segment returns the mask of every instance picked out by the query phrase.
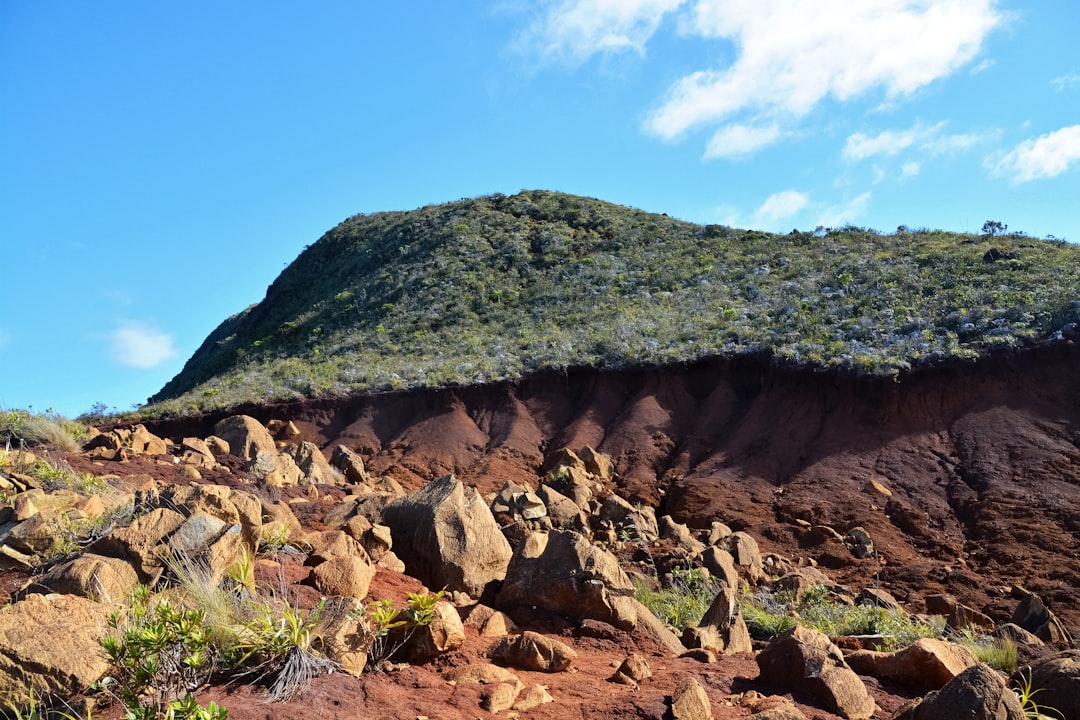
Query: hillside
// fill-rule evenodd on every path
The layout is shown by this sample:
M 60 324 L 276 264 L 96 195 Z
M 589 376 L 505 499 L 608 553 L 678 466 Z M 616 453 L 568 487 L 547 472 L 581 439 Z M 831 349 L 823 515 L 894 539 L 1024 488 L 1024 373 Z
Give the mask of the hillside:
M 691 361 L 710 356 L 767 355 L 776 363 L 884 375 L 1071 333 L 1080 314 L 1080 250 L 1066 243 L 1014 235 L 970 235 L 902 228 L 892 235 L 851 227 L 779 235 L 685 222 L 591 199 L 538 190 L 509 197 L 498 195 L 399 212 L 354 216 L 308 247 L 268 288 L 265 300 L 224 321 L 189 360 L 182 372 L 150 400 L 149 415 L 195 412 L 273 399 L 348 395 L 373 390 L 476 384 L 572 367 L 625 368 Z

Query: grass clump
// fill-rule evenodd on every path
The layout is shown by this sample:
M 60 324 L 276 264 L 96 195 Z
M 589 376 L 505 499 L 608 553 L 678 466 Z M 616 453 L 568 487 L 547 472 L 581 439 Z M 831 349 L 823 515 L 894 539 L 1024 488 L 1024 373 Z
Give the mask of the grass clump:
M 871 605 L 851 605 L 830 599 L 828 589 L 818 585 L 797 599 L 792 593 L 773 593 L 763 590 L 753 595 L 745 596 L 741 605 L 743 617 L 751 636 L 756 639 L 768 640 L 798 625 L 814 629 L 832 637 L 858 635 L 882 635 L 880 649 L 895 650 L 906 646 L 922 637 L 942 637 L 944 626 L 925 623 L 902 612 Z
M 48 409 L 43 414 L 25 409 L 4 410 L 0 407 L 0 445 L 7 447 L 29 448 L 46 447 L 69 452 L 78 452 L 81 443 L 86 437 L 87 429 L 85 425 L 68 419 Z
M 696 627 L 720 590 L 719 582 L 712 578 L 701 568 L 680 568 L 673 570 L 670 584 L 665 587 L 655 588 L 638 578 L 634 578 L 635 598 L 669 627 L 679 632 L 688 627 Z
M 958 636 L 955 641 L 972 652 L 980 663 L 986 664 L 1002 672 L 1011 673 L 1016 670 L 1019 662 L 1018 648 L 1014 642 L 1008 639 L 995 638 L 988 636 L 978 636 L 969 632 Z

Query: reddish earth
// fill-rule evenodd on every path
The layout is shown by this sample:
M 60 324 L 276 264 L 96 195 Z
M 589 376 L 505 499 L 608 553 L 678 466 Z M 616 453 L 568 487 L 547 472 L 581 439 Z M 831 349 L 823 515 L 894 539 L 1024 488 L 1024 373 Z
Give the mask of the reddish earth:
M 1070 629 L 1080 628 L 1080 354 L 1072 344 L 1058 344 L 886 380 L 776 369 L 757 359 L 715 360 L 684 367 L 611 372 L 575 371 L 490 386 L 382 394 L 335 401 L 311 401 L 239 409 L 261 420 L 287 419 L 328 452 L 341 443 L 361 452 L 371 474 L 391 474 L 410 490 L 450 471 L 488 493 L 508 480 L 536 482 L 545 452 L 591 445 L 614 458 L 621 493 L 701 529 L 716 519 L 754 535 L 764 551 L 819 564 L 839 583 L 886 588 L 918 613 L 927 594 L 948 592 L 999 621 L 1008 621 L 1015 604 L 1007 589 L 1017 583 L 1037 593 Z M 664 698 L 683 674 L 698 675 L 719 718 L 745 717 L 750 711 L 735 702 L 745 690 L 771 691 L 756 684 L 757 668 L 750 656 L 729 657 L 711 665 L 664 656 L 622 634 L 604 640 L 581 636 L 573 627 L 535 628 L 570 640 L 581 655 L 573 674 L 520 673 L 525 683 L 547 685 L 557 704 L 518 714 L 522 718 L 660 718 L 665 712 Z M 433 667 L 410 667 L 395 673 L 322 677 L 302 697 L 284 705 L 266 706 L 249 687 L 218 687 L 206 695 L 229 707 L 231 718 L 493 718 L 479 709 L 479 688 L 451 687 L 438 675 L 446 666 L 478 661 L 487 642 L 471 631 L 466 646 Z M 861 525 L 873 538 L 878 554 L 859 561 L 841 544 L 824 540 L 798 521 L 847 531 Z M 603 681 L 628 651 L 647 653 L 655 675 L 637 691 Z M 220 414 L 150 423 L 152 432 L 173 438 L 209 435 Z M 864 677 L 886 718 L 911 693 Z M 125 475 L 142 472 L 173 482 L 180 477 L 173 467 L 138 460 L 106 469 Z M 404 596 L 413 580 L 380 571 L 371 594 Z M 314 528 L 334 493 L 313 505 L 303 524 Z M 799 705 L 808 718 L 833 718 L 811 704 Z M 207 481 L 236 483 L 239 475 L 222 474 Z

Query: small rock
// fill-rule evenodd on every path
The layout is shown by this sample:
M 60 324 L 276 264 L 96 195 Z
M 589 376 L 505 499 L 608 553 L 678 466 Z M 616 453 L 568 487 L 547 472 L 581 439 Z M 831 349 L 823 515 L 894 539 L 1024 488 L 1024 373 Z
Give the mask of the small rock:
M 486 654 L 490 659 L 517 669 L 547 672 L 557 672 L 564 671 L 570 667 L 577 655 L 576 651 L 566 644 L 531 631 L 527 631 L 519 635 L 506 637 L 498 640 L 487 649 Z
M 679 681 L 671 697 L 671 713 L 673 720 L 712 720 L 713 715 L 710 702 L 704 689 L 696 678 L 687 675 Z

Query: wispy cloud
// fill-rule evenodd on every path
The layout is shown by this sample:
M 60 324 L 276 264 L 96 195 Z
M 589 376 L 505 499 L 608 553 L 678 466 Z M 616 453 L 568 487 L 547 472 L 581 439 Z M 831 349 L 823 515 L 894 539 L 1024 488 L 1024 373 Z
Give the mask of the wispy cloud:
M 1075 85 L 1080 84 L 1080 74 L 1069 73 L 1053 79 L 1050 83 L 1051 85 L 1056 91 L 1061 92 Z
M 119 364 L 140 369 L 148 369 L 156 367 L 177 354 L 172 336 L 141 324 L 129 323 L 114 330 L 109 337 L 111 358 Z
M 913 177 L 919 175 L 921 170 L 920 162 L 910 161 L 904 163 L 901 169 L 901 175 L 904 177 Z
M 773 227 L 778 221 L 790 218 L 809 205 L 810 199 L 806 194 L 792 189 L 770 195 L 754 213 L 755 227 Z
M 843 158 L 850 161 L 859 161 L 876 156 L 892 157 L 910 148 L 916 148 L 933 156 L 957 153 L 967 150 L 982 142 L 988 141 L 997 135 L 997 132 L 949 134 L 944 132 L 947 123 L 943 121 L 933 125 L 926 125 L 920 122 L 905 130 L 886 130 L 874 135 L 854 133 L 847 138 L 842 153 Z
M 1055 177 L 1065 172 L 1074 164 L 1080 163 L 1080 125 L 1073 125 L 1021 142 L 1009 152 L 990 156 L 985 163 L 993 175 L 1000 176 L 1009 176 L 1014 183 L 1021 183 L 1043 178 Z
M 546 3 L 539 17 L 525 33 L 522 44 L 544 59 L 577 64 L 585 61 L 595 54 L 630 51 L 643 54 L 647 42 L 656 31 L 664 16 L 682 6 L 686 0 L 558 0 Z
M 843 0 L 760 0 L 751 4 L 742 0 L 698 0 L 680 22 L 684 32 L 708 39 L 731 40 L 740 52 L 728 69 L 702 69 L 674 83 L 660 107 L 648 117 L 644 129 L 661 138 L 672 139 L 701 124 L 736 122 L 745 112 L 780 122 L 802 118 L 827 97 L 845 102 L 873 91 L 882 91 L 888 101 L 903 97 L 958 69 L 975 58 L 986 34 L 1002 21 L 991 0 L 950 0 L 928 3 L 917 0 L 878 0 L 853 3 Z
M 721 128 L 712 137 L 707 144 L 704 156 L 706 159 L 719 158 L 732 158 L 745 157 L 774 142 L 781 136 L 781 129 L 775 125 L 771 125 L 764 127 L 757 127 L 739 124 L 733 124 Z
M 819 218 L 818 225 L 829 227 L 837 227 L 849 224 L 865 213 L 872 196 L 871 191 L 867 191 L 843 203 L 826 208 Z
M 641 55 L 667 15 L 677 15 L 678 28 L 684 36 L 734 45 L 738 54 L 727 68 L 702 68 L 676 81 L 643 125 L 646 132 L 670 141 L 703 124 L 721 127 L 708 142 L 705 157 L 739 157 L 784 137 L 780 129 L 802 118 L 826 98 L 847 102 L 871 92 L 883 93 L 886 105 L 960 69 L 976 59 L 985 36 L 1005 19 L 993 0 L 863 0 L 855 3 L 842 0 L 548 0 L 526 35 L 526 44 L 545 58 L 580 64 L 594 55 L 632 51 Z

